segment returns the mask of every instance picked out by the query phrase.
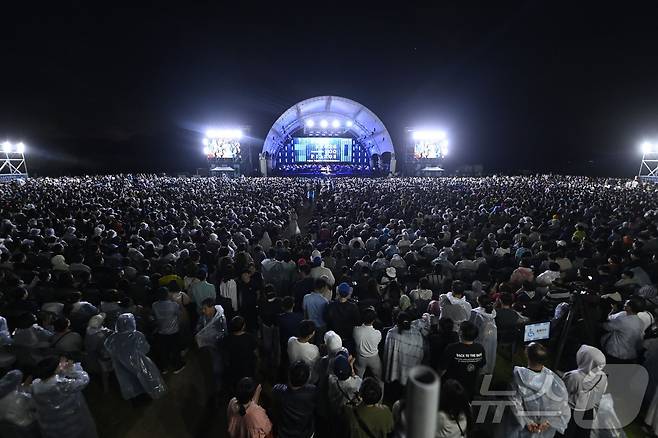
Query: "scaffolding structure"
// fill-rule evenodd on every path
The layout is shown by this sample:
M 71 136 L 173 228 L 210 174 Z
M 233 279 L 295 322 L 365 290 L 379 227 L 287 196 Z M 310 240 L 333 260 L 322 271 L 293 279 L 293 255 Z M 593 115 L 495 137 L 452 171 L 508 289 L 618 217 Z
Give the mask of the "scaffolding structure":
M 8 145 L 5 143 L 1 149 L 0 147 L 0 181 L 8 181 L 18 179 L 26 179 L 28 174 L 23 146 L 17 147 L 13 145 Z

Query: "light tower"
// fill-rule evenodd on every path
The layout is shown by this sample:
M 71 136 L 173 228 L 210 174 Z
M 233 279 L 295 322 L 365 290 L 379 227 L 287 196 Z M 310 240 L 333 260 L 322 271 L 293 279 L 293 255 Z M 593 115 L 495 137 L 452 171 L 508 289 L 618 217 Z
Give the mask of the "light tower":
M 1 143 L 0 154 L 0 181 L 4 181 L 16 179 L 23 179 L 28 177 L 25 156 L 25 146 L 23 142 L 20 142 L 13 144 L 9 141 L 5 141 Z
M 642 152 L 642 160 L 638 175 L 641 179 L 652 180 L 658 183 L 658 143 L 654 143 L 646 141 L 641 144 Z

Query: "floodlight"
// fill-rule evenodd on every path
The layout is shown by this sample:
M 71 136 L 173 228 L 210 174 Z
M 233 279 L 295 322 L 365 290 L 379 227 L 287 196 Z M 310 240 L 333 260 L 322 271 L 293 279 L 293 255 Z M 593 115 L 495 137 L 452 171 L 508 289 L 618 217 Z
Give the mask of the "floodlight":
M 11 151 L 11 146 L 12 146 L 10 142 L 6 141 L 2 143 L 2 146 L 3 152 L 8 153 L 12 152 Z
M 447 137 L 445 131 L 413 131 L 412 136 L 413 140 L 442 140 Z
M 320 121 L 320 126 L 323 128 L 327 128 L 328 126 L 328 121 L 323 119 L 323 120 Z
M 653 149 L 653 145 L 650 142 L 646 141 L 644 142 L 643 142 L 641 146 L 643 154 L 648 154 L 652 153 Z
M 209 142 L 208 138 L 203 138 L 202 143 L 205 147 L 206 146 L 210 143 Z
M 308 119 L 306 122 L 306 126 L 310 128 L 314 127 L 315 123 L 313 119 Z
M 206 137 L 211 139 L 215 138 L 232 139 L 240 139 L 242 136 L 242 131 L 239 129 L 210 129 L 206 131 Z
M 346 125 L 348 128 L 353 126 L 353 122 L 350 120 L 349 119 L 346 123 Z
M 340 121 L 335 119 L 335 120 L 332 121 L 332 127 L 335 128 L 339 128 L 340 126 Z
M 210 148 L 206 146 L 206 147 L 203 148 L 203 152 L 205 155 L 209 155 L 210 153 Z
M 15 145 L 16 147 L 16 152 L 20 154 L 23 154 L 25 151 L 25 146 L 23 142 L 20 142 Z

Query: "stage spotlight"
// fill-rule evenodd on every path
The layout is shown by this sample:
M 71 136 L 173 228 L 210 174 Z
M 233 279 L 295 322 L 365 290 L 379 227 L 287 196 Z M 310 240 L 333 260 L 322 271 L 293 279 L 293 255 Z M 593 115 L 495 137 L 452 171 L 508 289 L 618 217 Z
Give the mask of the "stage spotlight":
M 212 139 L 216 138 L 227 139 L 240 139 L 243 135 L 241 129 L 210 129 L 206 131 L 206 137 Z
M 202 141 L 202 143 L 205 147 L 206 146 L 210 143 L 209 142 L 208 138 L 204 138 Z
M 445 131 L 413 131 L 412 136 L 413 140 L 443 140 L 447 137 Z
M 314 127 L 315 123 L 313 119 L 309 119 L 306 121 L 306 125 L 309 129 L 310 128 Z
M 350 120 L 349 119 L 346 123 L 346 125 L 348 128 L 353 126 L 353 122 Z
M 643 154 L 649 154 L 653 152 L 653 146 L 650 142 L 646 141 L 644 142 L 643 142 L 641 146 Z
M 333 120 L 332 125 L 333 128 L 339 128 L 340 126 L 340 121 L 338 120 Z
M 205 155 L 209 155 L 210 153 L 210 148 L 206 146 L 203 149 L 204 156 Z
M 327 128 L 328 126 L 328 121 L 323 119 L 323 120 L 320 121 L 320 124 L 321 128 Z
M 16 152 L 20 154 L 23 154 L 25 151 L 25 146 L 23 142 L 20 142 L 16 144 Z
M 12 146 L 10 142 L 6 141 L 2 143 L 2 146 L 3 152 L 8 153 L 12 152 L 11 151 L 11 146 Z

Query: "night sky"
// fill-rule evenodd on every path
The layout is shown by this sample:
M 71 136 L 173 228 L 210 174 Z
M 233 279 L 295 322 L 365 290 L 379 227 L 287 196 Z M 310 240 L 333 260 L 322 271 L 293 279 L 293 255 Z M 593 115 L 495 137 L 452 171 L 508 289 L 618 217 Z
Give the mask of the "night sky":
M 485 2 L 486 7 L 449 6 L 425 9 L 385 6 L 355 7 L 357 3 L 301 5 L 293 9 L 265 8 L 251 1 L 243 10 L 216 5 L 167 7 L 164 1 L 151 7 L 122 9 L 84 5 L 69 8 L 53 1 L 51 9 L 30 4 L 28 10 L 3 9 L 0 31 L 0 139 L 23 140 L 28 146 L 28 168 L 40 174 L 133 171 L 191 171 L 205 164 L 200 141 L 206 128 L 250 125 L 250 142 L 257 153 L 270 126 L 285 109 L 306 98 L 330 93 L 364 103 L 384 121 L 398 150 L 409 144 L 404 127 L 420 125 L 445 129 L 451 138 L 450 165 L 482 163 L 489 170 L 530 170 L 631 176 L 639 167 L 638 143 L 645 138 L 658 138 L 658 25 L 655 10 L 634 6 L 634 2 L 616 3 Z

